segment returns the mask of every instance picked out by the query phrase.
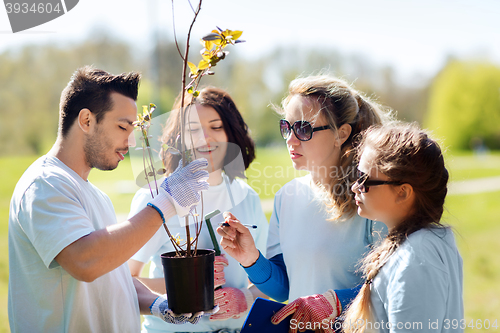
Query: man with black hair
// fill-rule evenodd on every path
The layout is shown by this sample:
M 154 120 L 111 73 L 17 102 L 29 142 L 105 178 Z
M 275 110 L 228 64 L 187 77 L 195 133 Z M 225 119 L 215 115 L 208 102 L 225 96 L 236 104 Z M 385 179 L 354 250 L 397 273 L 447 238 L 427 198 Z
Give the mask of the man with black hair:
M 164 220 L 176 215 L 183 215 L 199 202 L 199 191 L 208 188 L 206 166 L 206 160 L 196 160 L 183 168 L 179 168 L 162 183 L 159 195 L 145 208 L 127 221 L 118 224 L 110 198 L 87 180 L 92 167 L 102 170 L 114 170 L 128 151 L 129 139 L 137 113 L 136 104 L 140 74 L 134 72 L 115 75 L 90 67 L 83 67 L 76 71 L 61 96 L 57 139 L 51 150 L 32 164 L 25 172 L 17 184 L 11 201 L 9 221 L 9 319 L 11 332 L 140 332 L 140 313 L 149 314 L 150 310 L 168 322 L 181 323 L 188 321 L 195 323 L 202 314 L 175 315 L 168 309 L 166 299 L 153 293 L 138 281 L 132 278 L 126 262 L 134 254 L 154 235 Z

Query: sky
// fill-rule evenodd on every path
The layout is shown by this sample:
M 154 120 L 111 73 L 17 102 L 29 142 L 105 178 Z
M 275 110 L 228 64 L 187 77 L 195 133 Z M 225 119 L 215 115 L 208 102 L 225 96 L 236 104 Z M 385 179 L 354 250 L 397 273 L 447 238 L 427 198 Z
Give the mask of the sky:
M 410 76 L 416 73 L 430 76 L 439 70 L 450 55 L 466 58 L 486 59 L 500 65 L 500 0 L 494 0 L 264 0 L 205 0 L 192 33 L 192 41 L 196 40 L 217 26 L 234 30 L 242 30 L 245 43 L 238 46 L 238 52 L 248 58 L 257 58 L 270 52 L 278 45 L 287 45 L 297 49 L 309 48 L 338 50 L 345 54 L 360 54 L 376 64 L 391 65 L 402 75 Z M 137 47 L 138 52 L 148 50 L 154 41 L 152 31 L 158 30 L 160 34 L 172 36 L 172 0 L 79 0 L 78 4 L 64 15 L 49 22 L 22 32 L 12 33 L 5 7 L 0 7 L 0 53 L 31 43 L 55 43 L 66 46 L 96 35 L 99 27 L 109 30 L 114 37 L 130 42 Z M 186 0 L 174 0 L 175 22 L 178 36 L 185 36 L 193 15 Z M 191 0 L 194 6 L 198 1 Z

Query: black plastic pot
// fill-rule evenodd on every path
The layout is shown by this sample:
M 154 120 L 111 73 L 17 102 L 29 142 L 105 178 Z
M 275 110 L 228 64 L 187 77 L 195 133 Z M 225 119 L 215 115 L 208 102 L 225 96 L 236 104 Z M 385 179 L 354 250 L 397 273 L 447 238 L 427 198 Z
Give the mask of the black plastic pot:
M 197 250 L 197 255 L 192 257 L 176 257 L 176 252 L 169 252 L 161 255 L 166 287 L 169 308 L 175 313 L 195 313 L 201 311 L 206 311 L 214 309 L 214 264 L 215 252 L 212 250 Z

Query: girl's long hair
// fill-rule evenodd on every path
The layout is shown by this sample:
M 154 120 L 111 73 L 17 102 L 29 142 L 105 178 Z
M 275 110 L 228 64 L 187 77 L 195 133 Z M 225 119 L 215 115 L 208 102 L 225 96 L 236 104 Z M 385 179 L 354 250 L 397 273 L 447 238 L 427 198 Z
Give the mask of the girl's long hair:
M 292 98 L 297 95 L 308 98 L 318 106 L 319 113 L 324 116 L 332 130 L 336 131 L 342 124 L 349 124 L 352 129 L 351 134 L 341 147 L 340 165 L 336 166 L 336 172 L 330 179 L 328 186 L 323 186 L 327 195 L 326 205 L 330 216 L 330 220 L 352 217 L 357 212 L 353 194 L 350 190 L 351 183 L 355 180 L 356 166 L 354 159 L 354 138 L 358 134 L 372 125 L 384 123 L 391 119 L 391 112 L 363 95 L 342 80 L 328 75 L 318 75 L 295 79 L 289 84 L 288 96 L 282 101 L 282 109 L 278 111 L 284 115 L 284 110 Z
M 364 332 L 366 322 L 371 319 L 370 300 L 370 288 L 371 282 L 392 255 L 407 238 L 411 234 L 423 228 L 433 227 L 442 227 L 440 220 L 443 213 L 449 175 L 444 163 L 444 159 L 439 145 L 415 124 L 406 124 L 396 122 L 389 124 L 370 128 L 363 135 L 357 150 L 357 155 L 360 156 L 367 147 L 374 150 L 375 159 L 371 164 L 381 173 L 393 180 L 412 185 L 415 196 L 415 202 L 411 215 L 394 228 L 380 245 L 370 252 L 360 265 L 366 282 L 355 299 L 348 308 L 345 317 L 345 332 Z

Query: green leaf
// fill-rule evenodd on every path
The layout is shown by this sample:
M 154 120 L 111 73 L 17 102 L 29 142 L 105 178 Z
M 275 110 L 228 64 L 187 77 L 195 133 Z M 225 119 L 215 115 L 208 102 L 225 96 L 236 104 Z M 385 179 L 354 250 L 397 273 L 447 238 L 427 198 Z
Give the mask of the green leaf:
M 163 144 L 162 147 L 163 151 L 167 153 L 169 153 L 175 155 L 180 155 L 180 154 L 179 150 L 166 144 Z

